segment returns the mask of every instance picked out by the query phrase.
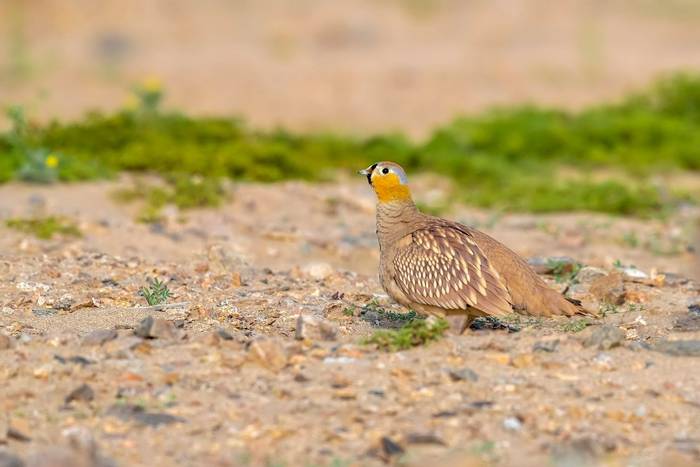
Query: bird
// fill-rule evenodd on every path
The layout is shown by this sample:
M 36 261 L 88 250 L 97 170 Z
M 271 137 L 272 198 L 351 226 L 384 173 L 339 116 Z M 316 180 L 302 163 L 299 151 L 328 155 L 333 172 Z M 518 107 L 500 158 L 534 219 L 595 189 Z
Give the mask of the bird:
M 385 161 L 376 163 L 358 172 L 366 177 L 376 196 L 376 231 L 380 252 L 379 278 L 382 286 L 388 295 L 398 303 L 423 315 L 446 319 L 454 333 L 463 334 L 476 317 L 502 318 L 515 313 L 533 316 L 572 316 L 587 313 L 578 301 L 566 297 L 548 286 L 527 263 L 523 258 L 497 240 L 478 230 L 459 223 L 422 213 L 414 203 L 404 168 L 394 162 Z

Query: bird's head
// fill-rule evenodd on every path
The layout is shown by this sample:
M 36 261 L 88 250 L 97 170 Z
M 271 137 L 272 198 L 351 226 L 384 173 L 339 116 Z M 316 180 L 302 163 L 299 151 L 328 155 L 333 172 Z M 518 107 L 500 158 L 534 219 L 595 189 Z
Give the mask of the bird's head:
M 403 168 L 397 164 L 392 162 L 385 161 L 376 163 L 362 170 L 358 173 L 366 176 L 369 184 L 373 188 L 380 203 L 384 203 L 398 201 L 411 201 L 411 194 L 407 184 L 407 177 Z

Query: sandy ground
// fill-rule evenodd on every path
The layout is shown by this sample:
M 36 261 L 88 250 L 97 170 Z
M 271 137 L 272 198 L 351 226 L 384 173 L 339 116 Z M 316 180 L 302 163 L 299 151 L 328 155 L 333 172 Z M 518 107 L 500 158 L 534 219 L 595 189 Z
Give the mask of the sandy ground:
M 149 75 L 162 79 L 168 96 L 166 104 L 189 112 L 245 116 L 256 127 L 282 126 L 302 130 L 323 128 L 363 133 L 397 130 L 420 136 L 460 114 L 499 104 L 530 101 L 572 108 L 619 97 L 666 72 L 700 67 L 700 7 L 697 2 L 684 0 L 597 1 L 583 0 L 476 0 L 341 0 L 337 1 L 225 0 L 100 0 L 6 0 L 0 3 L 0 104 L 23 103 L 34 117 L 78 118 L 90 109 L 113 110 L 124 105 L 131 85 Z
M 587 265 L 569 293 L 595 304 L 607 297 L 620 305 L 605 307 L 606 315 L 581 331 L 577 321 L 530 319 L 515 320 L 519 332 L 483 328 L 408 351 L 388 353 L 360 343 L 375 330 L 399 324 L 370 304 L 373 300 L 388 310 L 399 311 L 382 292 L 376 276 L 377 254 L 371 194 L 362 179 L 342 179 L 336 184 L 235 185 L 228 203 L 220 209 L 169 213 L 169 222 L 156 227 L 135 223 L 137 206 L 117 204 L 109 194 L 129 181 L 45 187 L 10 184 L 0 187 L 0 219 L 43 213 L 64 215 L 77 221 L 85 237 L 42 241 L 0 226 L 0 335 L 0 377 L 0 466 L 9 465 L 10 453 L 33 465 L 270 465 L 425 465 L 428 461 L 442 465 L 700 465 L 700 285 L 688 279 L 695 257 L 690 248 L 690 212 L 662 221 L 640 221 L 588 215 L 545 216 L 493 214 L 456 207 L 444 215 L 478 226 L 528 257 L 572 256 Z M 161 311 L 148 310 L 138 291 L 152 276 L 167 281 L 175 307 Z M 444 181 L 429 178 L 417 179 L 414 189 L 426 203 L 445 198 Z M 636 265 L 623 276 L 612 264 Z M 543 275 L 555 288 L 566 288 L 551 275 Z

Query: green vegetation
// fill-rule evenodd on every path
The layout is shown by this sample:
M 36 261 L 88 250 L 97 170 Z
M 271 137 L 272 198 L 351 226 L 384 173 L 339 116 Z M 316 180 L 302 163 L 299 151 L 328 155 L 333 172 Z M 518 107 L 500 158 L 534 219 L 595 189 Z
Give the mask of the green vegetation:
M 441 338 L 449 327 L 447 321 L 441 319 L 431 323 L 429 320 L 421 319 L 413 319 L 398 330 L 382 330 L 376 331 L 362 342 L 367 345 L 375 345 L 380 349 L 387 351 L 394 351 L 405 350 L 414 347 L 424 345 Z
M 570 282 L 574 281 L 582 267 L 581 263 L 573 263 L 569 261 L 561 261 L 554 259 L 550 259 L 548 262 L 548 267 L 550 267 L 553 275 L 557 283 Z
M 156 278 L 155 280 L 149 280 L 149 284 L 148 287 L 144 287 L 139 291 L 139 295 L 143 296 L 147 300 L 148 305 L 152 306 L 165 303 L 171 295 L 171 292 L 165 283 Z
M 587 318 L 581 318 L 577 319 L 571 319 L 561 326 L 561 331 L 569 333 L 577 333 L 582 331 L 594 323 L 591 319 Z
M 141 201 L 145 203 L 138 216 L 139 222 L 152 223 L 162 220 L 161 210 L 167 205 L 171 204 L 181 209 L 187 209 L 205 207 L 214 207 L 220 205 L 224 198 L 225 192 L 219 180 L 212 178 L 204 178 L 196 175 L 192 176 L 180 174 L 176 175 L 170 175 L 165 178 L 166 185 L 160 186 L 150 185 L 141 181 L 136 181 L 132 187 L 119 190 L 113 193 L 113 197 L 118 201 L 127 203 L 135 201 Z
M 60 217 L 51 216 L 47 217 L 37 217 L 25 219 L 16 218 L 5 221 L 7 227 L 26 233 L 34 235 L 38 238 L 47 240 L 51 239 L 55 236 L 72 237 L 81 237 L 82 233 L 74 223 L 67 219 Z
M 134 89 L 134 105 L 129 109 L 110 115 L 94 113 L 79 122 L 32 125 L 19 107 L 9 113 L 14 128 L 0 136 L 0 182 L 15 178 L 41 182 L 86 180 L 109 177 L 121 171 L 151 172 L 184 180 L 194 175 L 204 180 L 226 178 L 269 182 L 287 179 L 324 179 L 338 169 L 356 169 L 378 160 L 396 160 L 413 173 L 422 169 L 439 173 L 454 179 L 457 197 L 475 205 L 506 210 L 541 212 L 583 210 L 642 216 L 662 215 L 679 203 L 699 200 L 700 193 L 661 185 L 653 178 L 685 171 L 700 171 L 700 75 L 681 74 L 663 79 L 645 91 L 613 104 L 595 106 L 576 113 L 530 106 L 502 108 L 458 119 L 436 130 L 425 142 L 415 143 L 400 135 L 381 135 L 365 139 L 328 134 L 293 134 L 283 131 L 253 131 L 238 120 L 222 118 L 195 118 L 159 110 L 163 94 L 159 83 L 152 80 Z

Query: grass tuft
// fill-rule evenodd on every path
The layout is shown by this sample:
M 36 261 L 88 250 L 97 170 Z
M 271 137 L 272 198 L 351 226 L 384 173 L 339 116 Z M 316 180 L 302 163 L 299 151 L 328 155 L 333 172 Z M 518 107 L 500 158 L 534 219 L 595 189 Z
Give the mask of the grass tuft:
M 421 346 L 440 339 L 449 328 L 449 324 L 443 319 L 432 322 L 422 319 L 414 319 L 406 324 L 398 330 L 382 330 L 376 331 L 362 342 L 367 345 L 376 345 L 379 349 L 392 352 L 396 351 L 405 350 L 414 347 Z
M 16 230 L 33 235 L 40 239 L 49 240 L 55 236 L 68 237 L 81 237 L 82 234 L 79 228 L 71 221 L 65 218 L 56 216 L 47 216 L 49 217 L 19 218 L 8 219 L 5 223 L 7 227 Z

